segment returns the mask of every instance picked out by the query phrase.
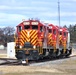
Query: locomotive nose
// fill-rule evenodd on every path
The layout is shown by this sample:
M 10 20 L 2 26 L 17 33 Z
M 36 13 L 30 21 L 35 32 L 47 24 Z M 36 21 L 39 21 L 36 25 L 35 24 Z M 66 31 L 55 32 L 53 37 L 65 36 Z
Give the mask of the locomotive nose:
M 29 30 L 27 34 L 28 34 L 29 37 L 30 33 Z

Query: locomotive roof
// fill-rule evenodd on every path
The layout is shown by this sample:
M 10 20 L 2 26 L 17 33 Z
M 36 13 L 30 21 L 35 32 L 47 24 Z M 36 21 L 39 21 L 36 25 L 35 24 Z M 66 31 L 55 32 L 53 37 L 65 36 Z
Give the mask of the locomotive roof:
M 43 23 L 38 20 L 26 20 L 17 25 L 18 26 L 22 26 L 24 22 L 29 22 L 29 23 L 33 22 L 37 22 L 41 25 L 45 25 Z
M 48 27 L 51 26 L 56 29 L 58 29 L 58 26 L 57 26 L 53 24 L 48 24 Z
M 65 27 L 59 29 L 63 31 L 69 32 L 67 28 Z

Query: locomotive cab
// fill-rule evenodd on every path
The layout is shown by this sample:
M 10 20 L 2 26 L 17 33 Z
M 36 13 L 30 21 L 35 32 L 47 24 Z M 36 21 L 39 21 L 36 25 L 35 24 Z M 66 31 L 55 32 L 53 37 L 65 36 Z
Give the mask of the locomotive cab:
M 51 23 L 48 27 L 48 46 L 53 47 L 53 48 L 55 52 L 58 47 L 59 49 L 58 42 L 58 28 L 52 24 Z
M 46 54 L 49 58 L 54 57 L 56 57 L 58 55 L 59 51 L 59 44 L 58 39 L 59 41 L 58 36 L 58 28 L 52 24 L 49 24 L 47 28 L 47 33 L 46 31 L 47 35 L 47 45 Z
M 30 42 L 32 45 L 36 45 L 37 46 L 38 44 L 35 44 L 35 43 L 31 42 L 33 38 L 34 39 L 34 37 L 36 37 L 35 40 L 37 39 L 37 41 L 40 40 L 42 41 L 44 36 L 44 31 L 43 30 L 44 27 L 43 27 L 43 24 L 40 23 L 39 21 L 29 20 L 29 21 L 25 21 L 17 26 L 17 35 L 18 35 L 18 38 L 21 38 L 22 40 L 20 40 L 20 42 L 19 42 L 20 44 L 19 45 L 23 46 L 24 45 L 24 42 Z M 32 36 L 33 35 L 33 36 Z M 37 36 L 37 37 L 36 36 Z M 22 38 L 23 38 L 23 39 Z
M 61 54 L 66 56 L 66 57 L 70 55 L 72 51 L 72 48 L 70 46 L 70 39 L 69 30 L 68 32 L 67 28 L 60 28 L 59 31 L 59 46 L 62 50 L 61 49 Z
M 61 49 L 62 47 L 63 51 L 62 53 L 65 53 L 67 48 L 67 44 L 68 34 L 68 30 L 65 28 L 60 28 L 59 35 L 59 43 L 60 41 L 59 45 Z

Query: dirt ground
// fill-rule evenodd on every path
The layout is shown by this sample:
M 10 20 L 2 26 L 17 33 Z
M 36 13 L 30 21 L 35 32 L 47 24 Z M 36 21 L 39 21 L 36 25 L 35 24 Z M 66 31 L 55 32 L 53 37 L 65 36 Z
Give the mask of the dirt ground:
M 46 64 L 48 65 L 40 66 L 1 66 L 0 69 L 0 75 L 2 74 L 3 75 L 76 75 L 76 59 L 72 59 L 65 61 L 63 63 L 56 65 L 58 64 L 51 64 L 50 62 L 50 65 Z
M 57 60 L 57 64 L 55 61 L 55 63 L 52 61 L 51 60 L 49 64 L 45 64 L 42 66 L 43 65 L 37 66 L 39 65 L 35 66 L 20 66 L 22 65 L 18 66 L 0 66 L 0 75 L 76 75 L 76 57 L 72 57 L 68 58 L 64 59 L 66 60 L 62 59 L 63 61 L 64 62 L 59 61 L 59 63 Z M 71 56 L 74 55 L 76 55 L 76 50 L 74 49 L 73 48 L 73 52 Z M 5 54 L 5 52 L 2 53 Z

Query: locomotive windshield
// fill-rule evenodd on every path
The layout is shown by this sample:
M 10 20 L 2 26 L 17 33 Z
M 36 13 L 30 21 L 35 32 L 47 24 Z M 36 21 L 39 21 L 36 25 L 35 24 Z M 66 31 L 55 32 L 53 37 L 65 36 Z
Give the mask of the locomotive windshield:
M 25 24 L 24 29 L 30 29 L 30 25 L 26 25 Z
M 50 29 L 47 31 L 50 33 L 52 33 L 52 30 Z
M 38 25 L 32 25 L 32 29 L 38 30 Z
M 64 32 L 64 36 L 66 36 L 66 32 Z
M 61 30 L 59 34 L 62 35 L 62 34 Z

